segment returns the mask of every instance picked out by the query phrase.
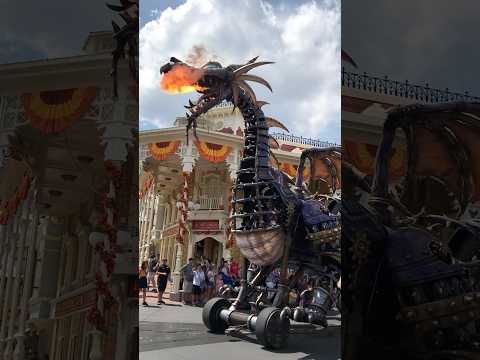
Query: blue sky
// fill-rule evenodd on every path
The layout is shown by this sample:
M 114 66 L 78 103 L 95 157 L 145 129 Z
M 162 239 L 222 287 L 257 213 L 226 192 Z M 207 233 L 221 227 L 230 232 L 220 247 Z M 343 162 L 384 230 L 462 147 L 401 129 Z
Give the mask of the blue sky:
M 183 105 L 197 97 L 195 93 L 179 95 L 172 95 L 162 92 L 159 87 L 159 68 L 172 56 L 186 60 L 194 45 L 204 47 L 205 60 L 217 59 L 225 66 L 231 63 L 242 63 L 257 55 L 263 60 L 274 60 L 275 64 L 256 69 L 251 72 L 263 77 L 273 86 L 273 93 L 254 85 L 258 98 L 271 103 L 264 108 L 265 113 L 278 119 L 286 124 L 294 134 L 340 143 L 340 2 L 335 0 L 311 1 L 207 0 L 160 1 L 142 0 L 141 8 L 140 59 L 140 117 L 142 129 L 147 129 L 172 126 L 175 117 L 184 115 Z

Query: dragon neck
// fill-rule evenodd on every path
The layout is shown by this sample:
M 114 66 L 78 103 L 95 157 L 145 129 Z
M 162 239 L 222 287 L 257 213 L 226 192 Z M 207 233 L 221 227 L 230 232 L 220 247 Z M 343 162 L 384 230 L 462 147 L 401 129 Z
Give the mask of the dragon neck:
M 237 105 L 245 121 L 245 136 L 243 153 L 237 174 L 233 197 L 234 211 L 234 228 L 237 232 L 266 229 L 276 225 L 278 221 L 273 203 L 277 198 L 277 194 L 274 188 L 274 180 L 269 167 L 269 143 L 268 126 L 263 113 L 259 106 L 246 95 L 241 93 Z
M 251 98 L 242 92 L 240 95 L 238 107 L 244 119 L 245 127 L 245 134 L 243 154 L 240 164 L 237 179 L 244 183 L 251 182 L 267 181 L 272 179 L 269 163 L 269 141 L 268 126 L 263 112 L 257 104 L 253 102 Z

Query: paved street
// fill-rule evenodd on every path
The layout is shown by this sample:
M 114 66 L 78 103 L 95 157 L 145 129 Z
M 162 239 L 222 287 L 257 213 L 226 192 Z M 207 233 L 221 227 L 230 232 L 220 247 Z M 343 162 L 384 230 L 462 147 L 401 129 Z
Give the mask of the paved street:
M 229 336 L 212 334 L 207 331 L 201 320 L 202 309 L 167 301 L 167 304 L 162 306 L 152 305 L 148 307 L 140 306 L 140 360 L 227 360 L 234 360 L 238 359 L 247 360 L 294 360 L 336 360 L 340 358 L 340 322 L 338 317 L 332 316 L 329 320 L 331 326 L 315 334 L 298 333 L 290 336 L 288 348 L 278 352 L 273 352 L 266 350 L 252 338 L 241 339 Z M 151 304 L 156 304 L 155 294 L 150 294 L 148 301 Z

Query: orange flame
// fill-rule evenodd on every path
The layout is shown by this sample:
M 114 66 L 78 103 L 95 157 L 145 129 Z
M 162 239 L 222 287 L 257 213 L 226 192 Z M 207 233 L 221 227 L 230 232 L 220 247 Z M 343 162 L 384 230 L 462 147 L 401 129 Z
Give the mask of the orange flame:
M 195 68 L 187 65 L 181 64 L 175 64 L 170 71 L 164 74 L 162 78 L 160 83 L 160 87 L 164 90 L 171 93 L 183 93 L 190 92 L 198 90 L 203 90 L 206 89 L 196 84 L 199 79 L 203 76 L 204 70 Z

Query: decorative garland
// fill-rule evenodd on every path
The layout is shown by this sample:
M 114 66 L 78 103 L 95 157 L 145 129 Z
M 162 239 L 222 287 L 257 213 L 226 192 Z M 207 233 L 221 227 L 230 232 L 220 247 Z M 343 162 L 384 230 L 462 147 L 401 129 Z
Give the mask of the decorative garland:
M 211 162 L 215 163 L 219 163 L 225 161 L 228 157 L 232 151 L 232 147 L 225 145 L 214 144 L 212 143 L 195 140 L 194 142 L 201 156 L 205 159 Z
M 148 147 L 151 155 L 154 159 L 159 160 L 165 160 L 172 154 L 176 152 L 180 144 L 180 140 L 175 140 L 177 141 L 172 141 L 153 143 L 148 144 Z
M 109 190 L 102 196 L 102 203 L 104 211 L 103 215 L 98 225 L 99 230 L 108 235 L 108 244 L 100 243 L 95 246 L 95 250 L 99 255 L 101 261 L 104 265 L 105 271 L 100 270 L 95 273 L 96 282 L 96 301 L 95 306 L 91 308 L 87 316 L 88 321 L 95 326 L 97 330 L 103 330 L 105 325 L 105 311 L 109 308 L 114 305 L 116 301 L 112 295 L 108 286 L 108 283 L 114 270 L 116 254 L 118 250 L 117 241 L 118 205 L 116 200 L 116 196 L 120 189 L 123 176 L 122 169 L 111 161 L 106 161 L 105 168 L 110 179 L 109 186 Z
M 79 88 L 49 91 L 44 91 L 37 93 L 27 93 L 22 95 L 22 99 L 26 115 L 29 119 L 33 127 L 41 130 L 44 134 L 57 133 L 67 129 L 87 111 L 97 94 L 97 87 L 87 87 L 85 88 Z
M 4 204 L 0 204 L 0 225 L 6 225 L 10 217 L 15 215 L 18 209 L 20 202 L 26 199 L 29 190 L 33 179 L 28 173 L 25 173 L 20 183 L 17 187 L 13 194 L 6 200 Z
M 142 200 L 148 192 L 151 187 L 153 183 L 154 179 L 153 175 L 150 174 L 149 176 L 144 182 L 139 193 L 139 199 Z
M 367 174 L 372 174 L 374 170 L 376 155 L 378 146 L 374 145 L 348 141 L 344 141 L 345 158 L 349 159 L 356 168 Z M 404 146 L 394 149 L 393 157 L 391 157 L 389 162 L 390 178 L 395 179 L 402 177 L 405 173 L 405 168 L 406 164 L 405 158 L 406 154 Z
M 181 214 L 179 221 L 179 230 L 177 240 L 181 245 L 185 244 L 187 237 L 187 228 L 188 206 L 188 172 L 183 172 L 184 185 L 182 191 L 180 200 L 181 204 L 180 210 Z

